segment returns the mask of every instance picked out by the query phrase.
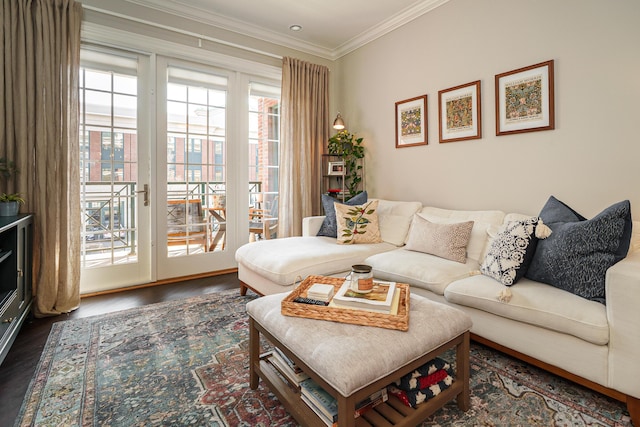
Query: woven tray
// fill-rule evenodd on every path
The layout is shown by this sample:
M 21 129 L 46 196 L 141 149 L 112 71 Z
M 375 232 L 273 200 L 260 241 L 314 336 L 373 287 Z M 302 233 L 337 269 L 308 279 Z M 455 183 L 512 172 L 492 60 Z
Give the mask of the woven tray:
M 333 284 L 336 294 L 344 282 L 345 278 L 338 278 L 322 276 L 309 276 L 281 302 L 281 311 L 283 315 L 308 318 L 360 325 L 407 331 L 409 327 L 409 308 L 410 296 L 409 285 L 400 283 L 395 284 L 400 290 L 400 300 L 397 315 L 386 314 L 353 309 L 322 306 L 293 302 L 296 297 L 307 297 L 307 289 L 315 283 Z

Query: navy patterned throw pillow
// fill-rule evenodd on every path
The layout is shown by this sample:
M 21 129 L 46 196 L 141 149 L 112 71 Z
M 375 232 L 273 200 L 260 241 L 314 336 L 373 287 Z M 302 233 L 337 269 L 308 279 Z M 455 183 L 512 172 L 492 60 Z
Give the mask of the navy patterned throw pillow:
M 336 199 L 330 196 L 322 194 L 322 203 L 325 214 L 325 218 L 316 236 L 337 237 L 337 226 L 336 211 L 334 205 Z M 367 192 L 363 191 L 345 202 L 346 205 L 352 206 L 366 204 L 368 197 Z
M 566 205 L 552 196 L 547 202 L 540 213 L 540 218 L 551 228 L 552 233 L 547 239 L 539 241 L 531 264 L 527 272 L 526 277 L 573 293 L 590 300 L 605 303 L 605 277 L 607 269 L 625 257 L 629 248 L 632 224 L 630 204 L 628 200 L 617 203 L 609 207 L 593 218 L 588 220 Z

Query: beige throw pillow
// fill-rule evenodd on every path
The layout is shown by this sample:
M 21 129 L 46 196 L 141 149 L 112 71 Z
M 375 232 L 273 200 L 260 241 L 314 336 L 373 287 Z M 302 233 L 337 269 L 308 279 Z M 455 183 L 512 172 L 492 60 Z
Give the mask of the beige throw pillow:
M 414 216 L 409 235 L 405 249 L 415 251 L 422 252 L 461 263 L 466 263 L 466 248 L 469 242 L 474 222 L 472 221 L 450 224 L 439 224 L 430 222 L 419 215 Z
M 381 242 L 378 218 L 376 211 L 378 204 L 377 199 L 361 205 L 351 206 L 335 203 L 337 226 L 337 239 L 339 244 L 376 243 Z

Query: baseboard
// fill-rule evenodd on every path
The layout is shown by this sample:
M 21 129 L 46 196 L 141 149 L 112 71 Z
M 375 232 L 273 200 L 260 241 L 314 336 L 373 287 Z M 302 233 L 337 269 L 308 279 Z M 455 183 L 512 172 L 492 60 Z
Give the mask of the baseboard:
M 223 270 L 184 276 L 160 280 L 153 282 L 125 287 L 116 289 L 112 289 L 84 294 L 79 297 L 84 298 L 115 293 L 132 290 L 145 288 L 169 284 L 179 282 L 204 278 L 217 276 L 237 272 L 237 268 Z

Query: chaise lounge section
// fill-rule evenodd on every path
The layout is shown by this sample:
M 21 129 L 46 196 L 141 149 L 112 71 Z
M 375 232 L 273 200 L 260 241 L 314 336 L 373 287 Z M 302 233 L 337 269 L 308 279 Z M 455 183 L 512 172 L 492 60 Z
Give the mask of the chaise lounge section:
M 325 217 L 304 218 L 303 236 L 251 243 L 238 249 L 236 257 L 242 294 L 249 288 L 262 295 L 291 291 L 296 283 L 310 274 L 346 276 L 352 264 L 367 264 L 373 266 L 374 277 L 410 284 L 412 293 L 459 308 L 473 319 L 472 339 L 538 366 L 611 397 L 626 403 L 635 426 L 640 424 L 640 334 L 640 234 L 640 223 L 633 221 L 633 232 L 627 246 L 621 245 L 626 256 L 606 270 L 604 281 L 606 304 L 526 277 L 509 286 L 483 272 L 488 254 L 497 233 L 507 226 L 532 216 L 515 213 L 507 214 L 497 210 L 477 211 L 450 210 L 427 206 L 414 202 L 378 200 L 378 213 L 382 242 L 348 245 L 338 244 L 336 238 L 317 236 Z M 416 216 L 432 225 L 453 226 L 473 221 L 463 263 L 434 255 L 414 241 Z M 631 222 L 629 213 L 625 232 L 631 234 Z M 510 299 L 504 297 L 505 288 L 510 291 Z M 556 230 L 559 236 L 563 230 L 550 223 Z

